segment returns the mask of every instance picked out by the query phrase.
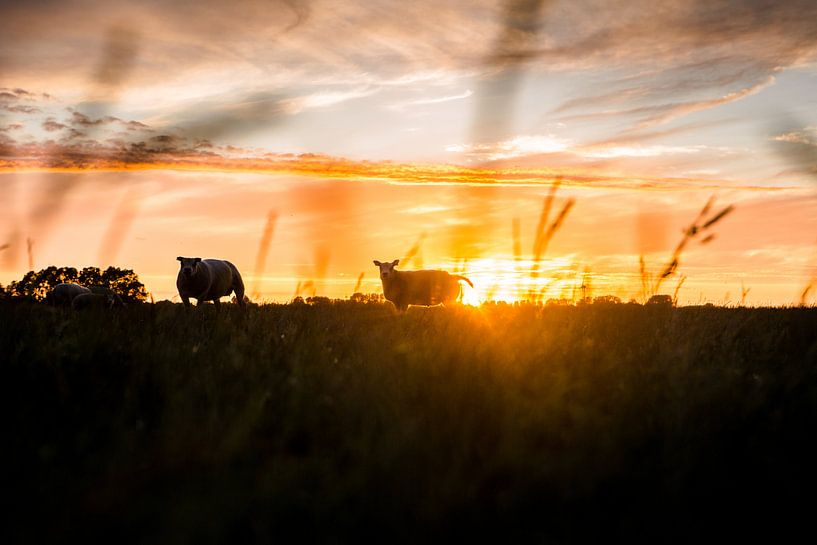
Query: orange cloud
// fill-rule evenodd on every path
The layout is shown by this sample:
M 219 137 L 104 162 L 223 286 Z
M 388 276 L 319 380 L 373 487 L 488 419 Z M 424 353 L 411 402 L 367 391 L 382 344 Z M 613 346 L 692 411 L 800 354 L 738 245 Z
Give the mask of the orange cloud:
M 24 147 L 30 154 L 19 158 L 0 159 L 0 172 L 59 172 L 169 170 L 190 171 L 221 171 L 251 173 L 290 174 L 327 179 L 348 179 L 381 181 L 394 184 L 490 186 L 537 186 L 548 185 L 558 178 L 564 186 L 595 188 L 639 190 L 712 190 L 721 189 L 763 191 L 778 191 L 797 188 L 793 186 L 766 186 L 736 183 L 732 181 L 668 177 L 631 177 L 604 175 L 580 168 L 532 168 L 470 167 L 447 164 L 421 164 L 391 162 L 357 161 L 317 154 L 266 154 L 255 157 L 228 157 L 213 152 L 187 148 L 166 150 L 141 146 L 137 149 L 140 153 L 94 147 L 94 156 L 76 148 L 60 149 L 55 143 L 42 150 Z

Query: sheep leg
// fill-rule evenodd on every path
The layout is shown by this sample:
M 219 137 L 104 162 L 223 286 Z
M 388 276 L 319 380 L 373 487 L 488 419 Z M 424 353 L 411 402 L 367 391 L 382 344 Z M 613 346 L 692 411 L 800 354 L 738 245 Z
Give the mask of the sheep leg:
M 192 305 L 191 304 L 188 296 L 182 296 L 181 298 L 185 307 L 188 308 Z
M 214 298 L 213 301 L 214 306 L 218 309 L 219 307 L 220 309 L 220 302 L 219 298 Z

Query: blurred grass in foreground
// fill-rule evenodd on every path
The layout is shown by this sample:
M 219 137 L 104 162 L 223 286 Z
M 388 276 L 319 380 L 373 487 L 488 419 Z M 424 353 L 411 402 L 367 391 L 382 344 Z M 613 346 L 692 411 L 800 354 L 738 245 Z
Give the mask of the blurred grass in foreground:
M 690 541 L 765 535 L 778 537 L 806 522 L 810 509 L 800 498 L 813 495 L 817 400 L 817 309 L 671 308 L 628 305 L 572 307 L 499 306 L 417 309 L 396 317 L 386 305 L 337 303 L 318 305 L 269 305 L 246 310 L 205 307 L 185 311 L 179 304 L 136 305 L 120 312 L 78 314 L 32 305 L 0 304 L 0 374 L 4 451 L 9 543 L 76 539 L 155 543 L 335 542 L 361 541 L 413 542 L 471 538 L 544 542 Z

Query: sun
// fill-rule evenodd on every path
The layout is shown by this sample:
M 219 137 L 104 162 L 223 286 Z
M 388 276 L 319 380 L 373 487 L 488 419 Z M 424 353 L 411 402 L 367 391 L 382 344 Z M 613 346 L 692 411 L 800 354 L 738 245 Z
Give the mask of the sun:
M 487 301 L 505 302 L 510 303 L 531 300 L 543 301 L 552 298 L 571 298 L 577 281 L 576 269 L 570 257 L 557 257 L 541 260 L 537 263 L 530 259 L 515 259 L 509 256 L 475 258 L 466 262 L 463 269 L 463 263 L 452 262 L 444 265 L 445 269 L 467 277 L 473 282 L 474 288 L 464 285 L 462 300 L 464 304 L 477 306 Z

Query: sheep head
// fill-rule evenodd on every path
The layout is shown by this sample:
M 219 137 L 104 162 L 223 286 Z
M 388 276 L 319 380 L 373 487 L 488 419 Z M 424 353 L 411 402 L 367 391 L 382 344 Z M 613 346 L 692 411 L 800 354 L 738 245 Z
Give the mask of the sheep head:
M 197 257 L 184 257 L 180 256 L 176 258 L 180 263 L 180 271 L 185 277 L 192 276 L 196 272 L 198 265 L 201 261 L 201 258 Z
M 374 260 L 373 262 L 375 266 L 379 267 L 380 271 L 380 278 L 383 280 L 387 280 L 391 275 L 394 271 L 394 267 L 398 265 L 399 260 L 395 260 L 391 262 L 385 263 L 381 263 L 380 261 Z

